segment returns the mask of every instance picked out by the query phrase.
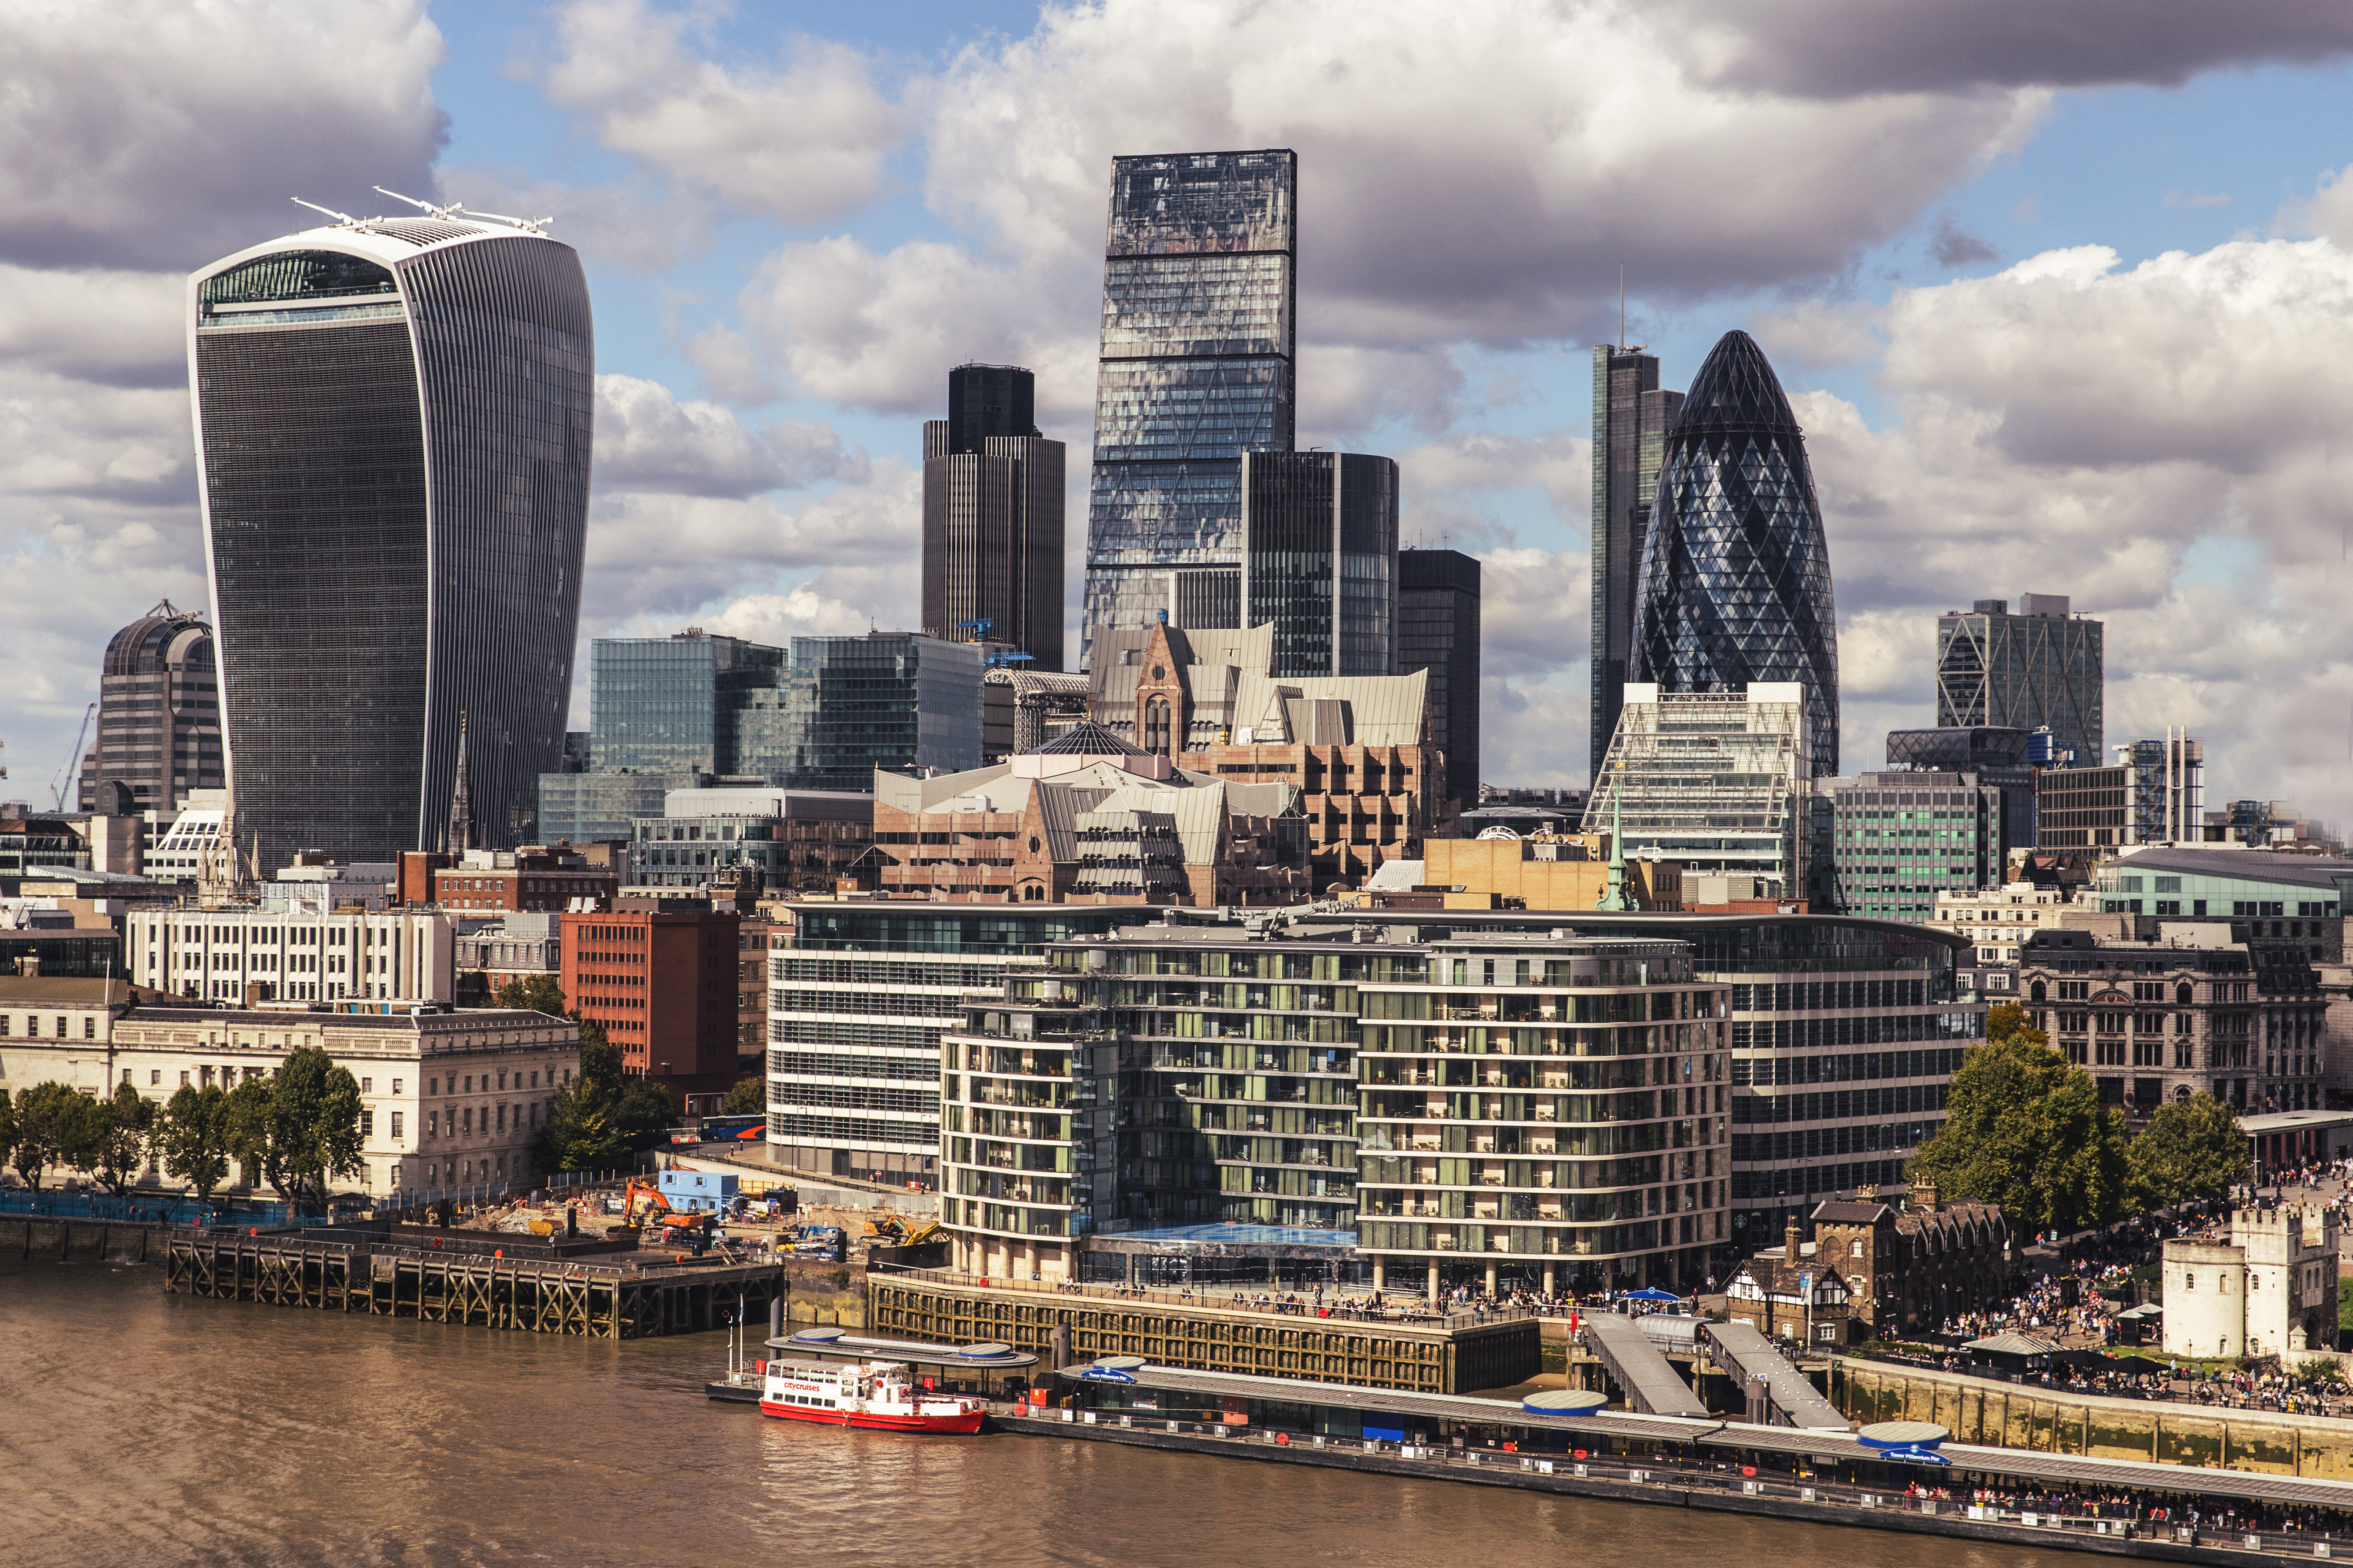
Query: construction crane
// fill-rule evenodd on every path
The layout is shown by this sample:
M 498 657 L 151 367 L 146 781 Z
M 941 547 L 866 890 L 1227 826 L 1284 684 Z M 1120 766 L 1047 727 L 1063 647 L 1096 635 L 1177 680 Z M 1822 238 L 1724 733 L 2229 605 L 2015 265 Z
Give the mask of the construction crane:
M 61 812 L 67 809 L 64 803 L 64 791 L 72 785 L 83 753 L 83 743 L 99 703 L 94 700 L 88 705 L 68 759 L 51 786 L 53 809 Z

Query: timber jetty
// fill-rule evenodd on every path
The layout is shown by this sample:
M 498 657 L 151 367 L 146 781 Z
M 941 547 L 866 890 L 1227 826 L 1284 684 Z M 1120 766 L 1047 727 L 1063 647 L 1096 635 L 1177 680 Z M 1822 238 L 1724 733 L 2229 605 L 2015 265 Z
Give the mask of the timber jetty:
M 444 1229 L 379 1222 L 292 1231 L 174 1229 L 163 1247 L 167 1294 L 618 1341 L 707 1331 L 733 1323 L 740 1306 L 746 1317 L 762 1316 L 787 1289 L 786 1270 L 777 1264 L 736 1262 L 724 1254 L 637 1251 L 633 1244 Z

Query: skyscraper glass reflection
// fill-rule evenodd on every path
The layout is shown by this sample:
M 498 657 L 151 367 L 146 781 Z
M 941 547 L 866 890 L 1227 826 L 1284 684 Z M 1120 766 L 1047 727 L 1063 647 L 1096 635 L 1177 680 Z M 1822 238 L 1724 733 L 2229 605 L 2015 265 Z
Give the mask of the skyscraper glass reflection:
M 1180 625 L 1234 626 L 1239 616 L 1241 518 L 1240 457 L 1245 451 L 1290 452 L 1294 439 L 1293 366 L 1296 153 L 1270 151 L 1116 158 L 1111 191 L 1088 548 L 1085 628 L 1137 626 L 1174 605 Z
M 1388 675 L 1394 664 L 1398 520 L 1397 464 L 1383 456 L 1319 452 L 1245 454 L 1242 461 L 1244 534 L 1241 593 L 1243 624 L 1274 626 L 1271 674 L 1277 678 Z
M 1836 774 L 1839 754 L 1837 638 L 1831 572 L 1820 512 L 1799 425 L 1767 361 L 1748 334 L 1735 330 L 1722 337 L 1701 367 L 1667 437 L 1641 568 L 1634 680 L 1654 684 L 1662 693 L 1736 692 L 1754 683 L 1795 682 L 1804 689 L 1811 776 Z
M 461 712 L 468 717 L 472 812 L 486 847 L 512 846 L 535 830 L 535 779 L 560 759 L 579 606 L 593 416 L 593 336 L 587 291 L 576 253 L 529 228 L 434 216 L 343 222 L 247 249 L 199 269 L 188 280 L 189 360 L 230 784 L 240 837 L 268 870 L 300 847 L 353 861 L 434 843 L 449 812 Z

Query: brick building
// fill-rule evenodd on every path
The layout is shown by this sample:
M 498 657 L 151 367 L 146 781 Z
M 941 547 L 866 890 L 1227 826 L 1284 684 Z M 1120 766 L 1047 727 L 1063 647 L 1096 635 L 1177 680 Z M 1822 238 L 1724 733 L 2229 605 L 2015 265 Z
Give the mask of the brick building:
M 625 899 L 610 910 L 563 915 L 561 984 L 566 999 L 583 1020 L 599 1025 L 622 1054 L 625 1072 L 654 1079 L 670 1092 L 689 1115 L 712 1110 L 736 1076 L 739 1044 L 739 918 L 697 900 Z
M 1726 1317 L 1749 1323 L 1767 1337 L 1814 1344 L 1844 1345 L 1862 1337 L 1854 1289 L 1835 1268 L 1825 1266 L 1815 1246 L 1801 1243 L 1794 1221 L 1786 1229 L 1783 1247 L 1760 1252 L 1740 1265 L 1725 1289 Z
M 399 856 L 398 901 L 409 906 L 432 905 L 457 912 L 564 911 L 576 900 L 588 899 L 608 905 L 620 890 L 620 872 L 616 866 L 592 864 L 588 857 L 566 844 L 507 851 L 469 850 L 456 853 L 409 851 Z
M 1853 1298 L 1859 1321 L 1881 1331 L 1936 1331 L 1950 1314 L 1989 1308 L 2010 1299 L 2013 1262 L 2009 1227 L 2000 1205 L 1970 1200 L 1941 1204 L 1932 1184 L 1915 1179 L 1907 1208 L 1898 1209 L 1867 1195 L 1822 1203 L 1814 1210 L 1812 1259 L 1819 1267 L 1841 1271 Z

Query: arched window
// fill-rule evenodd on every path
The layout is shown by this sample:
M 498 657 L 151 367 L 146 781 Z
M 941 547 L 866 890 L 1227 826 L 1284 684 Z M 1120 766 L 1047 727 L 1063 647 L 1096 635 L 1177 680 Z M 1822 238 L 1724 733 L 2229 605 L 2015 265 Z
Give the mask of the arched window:
M 2192 984 L 2186 981 L 2179 984 L 2177 987 L 2177 1002 L 2179 1005 L 2187 1006 L 2192 1005 L 2194 994 Z
M 2040 1005 L 2047 1000 L 2047 988 L 2044 982 L 2038 980 L 2031 984 L 2030 994 L 2030 1001 Z
M 1864 1245 L 1860 1239 L 1851 1242 L 1850 1256 L 1853 1258 L 1861 1258 L 1864 1256 Z
M 1148 699 L 1145 706 L 1144 750 L 1156 753 L 1169 754 L 1172 731 L 1170 706 L 1166 698 L 1156 696 Z

